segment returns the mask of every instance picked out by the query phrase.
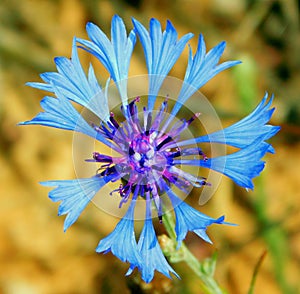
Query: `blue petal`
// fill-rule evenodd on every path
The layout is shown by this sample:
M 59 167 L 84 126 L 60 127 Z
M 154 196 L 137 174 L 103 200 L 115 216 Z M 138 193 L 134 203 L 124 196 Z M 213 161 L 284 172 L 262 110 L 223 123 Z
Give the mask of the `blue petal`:
M 79 61 L 76 44 L 76 40 L 74 37 L 72 49 L 72 58 L 70 59 L 63 57 L 56 57 L 54 60 L 56 64 L 58 72 L 49 72 L 41 74 L 41 77 L 47 84 L 39 83 L 27 83 L 27 85 L 54 93 L 55 89 L 59 89 L 62 94 L 67 98 L 87 108 L 98 116 L 103 120 L 106 121 L 109 116 L 109 112 L 107 104 L 107 97 L 105 97 L 91 67 L 89 71 L 88 80 Z
M 178 244 L 177 247 L 178 249 L 180 247 L 182 242 L 185 238 L 188 231 L 192 231 L 200 237 L 207 242 L 212 243 L 210 239 L 206 233 L 207 227 L 213 224 L 228 224 L 232 225 L 232 224 L 224 222 L 224 216 L 217 219 L 212 218 L 196 210 L 177 197 L 175 193 L 170 189 L 166 191 L 173 205 L 176 218 L 176 223 L 175 230 L 177 237 Z
M 103 252 L 106 253 L 111 252 L 122 261 L 131 263 L 135 267 L 141 268 L 142 263 L 142 259 L 139 252 L 135 237 L 134 228 L 134 208 L 137 200 L 132 200 L 126 214 L 117 225 L 112 233 L 100 241 L 95 251 L 99 253 Z
M 199 35 L 198 46 L 196 54 L 192 57 L 192 52 L 190 49 L 190 56 L 189 56 L 187 68 L 182 87 L 180 92 L 176 103 L 171 113 L 171 117 L 176 115 L 179 110 L 184 102 L 189 98 L 200 88 L 205 84 L 218 73 L 228 68 L 240 63 L 240 61 L 228 61 L 224 63 L 217 65 L 221 57 L 227 43 L 222 42 L 213 48 L 205 55 L 206 46 L 202 35 Z
M 105 178 L 94 177 L 86 179 L 67 180 L 51 181 L 41 182 L 43 186 L 58 187 L 49 192 L 49 198 L 55 202 L 62 201 L 59 207 L 58 214 L 61 215 L 67 214 L 64 224 L 64 231 L 66 231 L 77 219 L 86 206 L 92 199 L 95 195 L 111 178 Z
M 148 32 L 144 26 L 139 22 L 137 20 L 133 19 L 134 28 L 139 36 L 143 48 L 149 75 L 149 88 L 148 111 L 153 109 L 156 97 L 164 79 L 180 56 L 188 40 L 192 38 L 193 34 L 187 34 L 177 41 L 177 32 L 169 20 L 167 23 L 166 30 L 162 33 L 161 25 L 159 21 L 153 18 L 150 21 L 150 31 Z
M 111 42 L 99 27 L 92 23 L 87 23 L 86 29 L 91 42 L 83 39 L 77 39 L 78 43 L 84 46 L 83 48 L 98 58 L 108 71 L 116 84 L 120 93 L 123 104 L 127 104 L 127 82 L 129 66 L 130 61 L 133 49 L 135 45 L 136 39 L 134 31 L 131 31 L 127 39 L 126 29 L 122 19 L 119 16 L 115 15 L 112 20 L 111 27 Z
M 253 189 L 253 184 L 252 179 L 260 174 L 264 168 L 265 162 L 260 159 L 265 155 L 269 148 L 269 146 L 262 140 L 265 138 L 258 138 L 257 140 L 247 147 L 231 154 L 225 156 L 221 156 L 204 160 L 181 160 L 180 163 L 187 165 L 193 165 L 200 166 L 214 170 L 223 174 L 227 176 L 233 180 L 237 184 L 242 187 L 246 188 Z
M 162 252 L 156 236 L 151 217 L 151 207 L 149 201 L 147 201 L 147 215 L 142 232 L 139 239 L 138 247 L 141 257 L 143 261 L 141 269 L 142 273 L 142 279 L 147 283 L 151 282 L 154 276 L 155 269 L 171 279 L 170 272 L 179 278 L 177 274 L 168 263 Z M 135 267 L 134 265 L 131 265 L 126 275 L 131 274 Z
M 42 99 L 40 103 L 45 112 L 41 112 L 34 118 L 32 120 L 19 123 L 19 125 L 40 125 L 80 132 L 89 136 L 95 138 L 110 147 L 114 148 L 113 144 L 105 139 L 100 133 L 95 131 L 82 117 L 76 110 L 72 105 L 69 100 L 65 98 L 63 94 L 56 89 L 57 98 L 47 96 Z
M 77 38 L 77 42 L 82 45 L 86 47 L 88 51 L 97 57 L 103 64 L 115 80 L 117 77 L 117 70 L 112 45 L 110 41 L 102 30 L 96 25 L 90 22 L 86 23 L 86 30 L 91 41 L 88 41 L 83 39 Z
M 264 97 L 254 111 L 244 118 L 236 123 L 222 130 L 203 136 L 197 138 L 184 141 L 177 143 L 177 146 L 182 146 L 190 144 L 207 142 L 208 143 L 218 143 L 230 145 L 239 148 L 244 148 L 251 144 L 260 137 L 264 137 L 264 141 L 268 139 L 275 135 L 280 129 L 280 127 L 267 124 L 271 118 L 272 115 L 275 109 L 273 108 L 270 109 L 273 99 L 273 94 L 268 102 L 268 96 L 267 92 Z M 268 152 L 275 153 L 273 148 L 269 143 L 265 143 L 268 147 Z
M 152 60 L 153 62 L 152 55 L 152 48 L 150 36 L 146 28 L 139 22 L 133 18 L 132 20 L 134 27 L 135 30 L 138 34 L 142 45 L 144 50 L 145 55 L 146 63 L 148 69 L 149 75 L 152 69 Z
M 195 139 L 196 143 L 205 142 L 221 143 L 225 144 L 240 148 L 244 148 L 249 145 L 253 142 L 259 137 L 263 136 L 265 140 L 269 139 L 277 133 L 281 128 L 277 126 L 268 125 L 268 123 L 275 109 L 276 108 L 269 108 L 273 100 L 273 94 L 267 103 L 268 94 L 266 93 L 264 97 L 260 103 L 253 112 L 241 120 L 234 124 L 228 127 L 223 130 L 215 132 L 211 134 L 201 137 Z M 268 152 L 274 153 L 273 147 L 269 144 L 267 144 L 269 147 Z

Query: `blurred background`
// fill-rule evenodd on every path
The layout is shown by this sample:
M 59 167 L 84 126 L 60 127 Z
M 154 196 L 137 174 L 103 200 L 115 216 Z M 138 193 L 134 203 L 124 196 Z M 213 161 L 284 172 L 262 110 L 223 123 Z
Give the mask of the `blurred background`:
M 201 90 L 212 102 L 225 126 L 243 117 L 253 109 L 267 91 L 274 94 L 276 110 L 271 124 L 282 125 L 282 130 L 272 141 L 277 154 L 265 156 L 267 164 L 263 173 L 255 182 L 254 192 L 246 192 L 224 178 L 215 196 L 203 207 L 197 207 L 197 191 L 194 191 L 195 207 L 212 216 L 226 215 L 228 221 L 239 223 L 238 227 L 213 227 L 208 230 L 215 245 L 206 244 L 191 234 L 185 243 L 200 260 L 218 250 L 216 280 L 231 294 L 247 293 L 255 266 L 262 254 L 266 251 L 266 256 L 259 271 L 254 293 L 300 293 L 300 283 L 300 106 L 299 1 L 293 0 L 144 0 L 111 1 L 91 0 L 22 0 L 2 0 L 0 4 L 0 243 L 0 294 L 64 293 L 178 293 L 201 293 L 198 278 L 183 262 L 174 265 L 182 280 L 169 280 L 158 273 L 151 284 L 143 284 L 135 273 L 131 278 L 124 278 L 128 266 L 109 254 L 105 256 L 96 254 L 94 250 L 99 241 L 113 229 L 118 220 L 104 213 L 93 205 L 89 205 L 79 219 L 67 232 L 63 233 L 63 217 L 57 217 L 57 206 L 47 198 L 48 189 L 39 185 L 39 181 L 54 179 L 74 179 L 72 159 L 72 133 L 38 126 L 16 127 L 17 122 L 31 119 L 41 110 L 39 105 L 44 93 L 25 86 L 26 81 L 40 81 L 39 74 L 46 71 L 55 71 L 53 60 L 55 56 L 70 56 L 73 36 L 86 38 L 85 25 L 87 21 L 93 21 L 109 34 L 111 17 L 116 13 L 120 15 L 131 30 L 131 16 L 148 25 L 150 17 L 156 17 L 163 23 L 170 18 L 180 36 L 191 31 L 197 36 L 190 42 L 195 53 L 198 33 L 203 33 L 209 49 L 224 39 L 228 41 L 223 60 L 241 59 L 243 64 L 219 74 Z M 130 75 L 146 72 L 141 48 L 137 46 L 131 64 Z M 107 75 L 95 60 L 83 52 L 81 56 L 83 64 L 94 63 L 99 80 L 103 83 Z M 184 75 L 187 53 L 185 49 L 182 62 L 174 67 L 171 74 L 180 78 Z

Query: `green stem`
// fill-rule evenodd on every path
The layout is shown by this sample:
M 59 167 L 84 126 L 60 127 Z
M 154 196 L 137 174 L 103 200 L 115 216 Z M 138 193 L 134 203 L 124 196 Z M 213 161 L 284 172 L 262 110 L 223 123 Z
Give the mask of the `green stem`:
M 220 287 L 213 277 L 214 267 L 216 259 L 216 255 L 211 258 L 208 262 L 210 264 L 206 264 L 204 260 L 204 262 L 200 262 L 189 250 L 183 242 L 180 248 L 183 257 L 182 258 L 192 270 L 200 279 L 202 283 L 201 284 L 202 291 L 206 294 L 226 294 L 227 292 Z M 175 224 L 173 217 L 170 212 L 166 212 L 163 217 L 164 225 L 171 239 L 176 242 Z
M 267 253 L 267 251 L 264 251 L 262 255 L 260 257 L 254 269 L 254 270 L 248 293 L 249 294 L 254 294 L 254 288 L 256 281 L 259 270 L 265 257 Z

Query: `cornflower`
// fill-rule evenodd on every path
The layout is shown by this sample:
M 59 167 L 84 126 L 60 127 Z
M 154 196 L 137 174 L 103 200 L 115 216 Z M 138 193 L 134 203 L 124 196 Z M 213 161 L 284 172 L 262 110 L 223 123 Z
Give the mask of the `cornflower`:
M 156 235 L 152 219 L 156 216 L 162 224 L 162 218 L 167 209 L 167 200 L 171 203 L 176 219 L 175 231 L 178 249 L 190 230 L 207 242 L 211 242 L 206 232 L 208 226 L 215 224 L 230 224 L 224 221 L 224 216 L 213 218 L 203 214 L 183 201 L 176 191 L 188 194 L 190 187 L 200 188 L 210 184 L 207 179 L 184 170 L 183 166 L 194 166 L 213 170 L 230 178 L 238 185 L 247 189 L 253 189 L 252 179 L 260 174 L 265 164 L 261 159 L 267 152 L 274 153 L 273 147 L 265 141 L 279 132 L 279 127 L 268 124 L 274 110 L 271 106 L 273 95 L 269 100 L 267 92 L 252 113 L 233 125 L 199 137 L 183 139 L 182 135 L 200 114 L 196 113 L 188 119 L 174 120 L 186 101 L 214 76 L 224 70 L 240 63 L 236 61 L 219 62 L 225 47 L 225 42 L 221 42 L 207 53 L 203 36 L 199 34 L 198 45 L 195 55 L 190 48 L 186 71 L 178 96 L 170 112 L 167 112 L 169 101 L 167 96 L 161 103 L 158 98 L 160 90 L 170 71 L 182 53 L 193 34 L 189 33 L 178 39 L 177 32 L 169 20 L 163 32 L 160 22 L 152 18 L 148 30 L 137 20 L 133 18 L 133 28 L 128 35 L 125 26 L 121 18 L 117 15 L 111 20 L 111 41 L 99 27 L 92 23 L 87 24 L 86 28 L 90 41 L 74 37 L 71 58 L 59 57 L 54 59 L 58 72 L 47 72 L 40 75 L 44 83 L 34 82 L 27 83 L 32 87 L 52 93 L 55 96 L 45 96 L 41 102 L 41 107 L 45 110 L 31 120 L 20 123 L 22 125 L 40 125 L 78 132 L 93 138 L 111 149 L 114 154 L 104 154 L 95 150 L 87 161 L 101 165 L 97 172 L 89 178 L 79 178 L 71 180 L 60 180 L 41 182 L 44 186 L 55 187 L 49 194 L 50 199 L 55 202 L 61 201 L 58 211 L 59 215 L 67 215 L 64 222 L 64 232 L 76 221 L 89 202 L 91 202 L 100 189 L 109 183 L 119 183 L 118 188 L 113 191 L 119 195 L 120 200 L 119 207 L 123 205 L 127 206 L 127 211 L 111 233 L 99 242 L 95 252 L 110 252 L 121 260 L 130 264 L 127 274 L 138 268 L 144 281 L 148 283 L 153 279 L 155 270 L 170 278 L 172 274 L 178 276 L 163 254 Z M 143 48 L 148 74 L 148 87 L 147 104 L 140 111 L 139 106 L 140 97 L 128 97 L 128 73 L 130 61 L 136 42 L 137 36 Z M 107 70 L 110 76 L 103 90 L 99 84 L 91 64 L 87 76 L 80 63 L 77 50 L 79 46 L 97 58 Z M 199 143 L 209 143 L 222 144 L 235 147 L 236 151 L 222 156 L 210 157 L 200 148 Z M 107 89 L 112 79 L 120 94 L 122 121 L 109 109 L 109 94 Z M 145 202 L 144 225 L 137 242 L 134 228 L 136 203 L 141 200 Z M 98 123 L 91 123 L 85 120 L 73 105 L 71 101 L 84 107 L 98 117 Z

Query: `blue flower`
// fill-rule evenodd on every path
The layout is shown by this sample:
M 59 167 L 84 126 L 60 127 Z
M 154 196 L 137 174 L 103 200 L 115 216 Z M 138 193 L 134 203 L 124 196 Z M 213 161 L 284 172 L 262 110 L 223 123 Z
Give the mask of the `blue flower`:
M 174 123 L 173 119 L 187 100 L 214 76 L 224 70 L 241 62 L 237 61 L 219 62 L 225 47 L 225 42 L 221 42 L 207 53 L 203 35 L 199 36 L 198 46 L 195 54 L 190 51 L 185 76 L 175 104 L 167 118 L 168 99 L 162 102 L 158 109 L 154 109 L 159 91 L 168 74 L 182 53 L 187 43 L 194 35 L 188 34 L 178 39 L 177 32 L 169 20 L 163 32 L 159 20 L 151 19 L 149 31 L 137 20 L 133 19 L 133 28 L 128 35 L 124 24 L 120 16 L 114 16 L 111 25 L 111 41 L 96 24 L 88 23 L 86 28 L 90 40 L 74 38 L 71 59 L 64 57 L 55 57 L 57 72 L 48 72 L 40 75 L 44 83 L 34 82 L 27 85 L 50 92 L 54 96 L 45 96 L 40 104 L 44 111 L 31 120 L 20 123 L 22 125 L 40 125 L 78 132 L 95 139 L 115 151 L 109 154 L 94 151 L 88 161 L 101 165 L 96 174 L 88 178 L 41 182 L 46 186 L 55 187 L 49 194 L 50 199 L 56 202 L 60 201 L 58 215 L 66 215 L 64 230 L 68 229 L 78 218 L 81 213 L 102 187 L 111 182 L 120 182 L 119 188 L 113 191 L 118 193 L 120 197 L 119 206 L 127 205 L 127 211 L 111 234 L 100 241 L 96 249 L 98 253 L 112 253 L 121 260 L 130 264 L 127 274 L 131 274 L 136 267 L 141 273 L 142 279 L 148 283 L 153 279 L 156 270 L 169 277 L 173 275 L 178 276 L 163 254 L 157 239 L 152 219 L 156 214 L 162 224 L 166 208 L 165 195 L 173 206 L 176 222 L 175 229 L 178 249 L 190 230 L 207 242 L 212 243 L 206 232 L 208 227 L 213 224 L 232 225 L 224 221 L 224 216 L 213 218 L 203 214 L 182 201 L 176 193 L 176 188 L 186 193 L 189 188 L 210 185 L 205 178 L 187 172 L 183 167 L 187 165 L 210 169 L 229 177 L 238 185 L 247 189 L 253 189 L 253 178 L 260 174 L 266 164 L 261 160 L 267 152 L 274 153 L 273 147 L 267 141 L 279 131 L 279 127 L 268 124 L 274 111 L 271 107 L 273 96 L 269 100 L 267 93 L 254 111 L 238 122 L 222 130 L 191 139 L 182 139 L 182 134 L 198 116 L 198 113 L 187 119 L 182 119 Z M 127 83 L 129 66 L 137 36 L 144 51 L 149 80 L 147 107 L 140 109 L 138 96 L 129 101 Z M 99 59 L 110 75 L 104 91 L 99 84 L 91 64 L 87 76 L 80 63 L 76 47 L 82 48 Z M 123 122 L 116 118 L 109 108 L 109 97 L 107 89 L 111 79 L 116 83 L 122 105 Z M 236 151 L 223 156 L 211 157 L 205 155 L 198 144 L 216 143 L 236 147 Z M 146 208 L 144 226 L 137 241 L 134 226 L 136 204 L 138 200 L 146 201 Z M 82 105 L 99 117 L 100 124 L 96 125 L 86 121 L 72 104 Z

